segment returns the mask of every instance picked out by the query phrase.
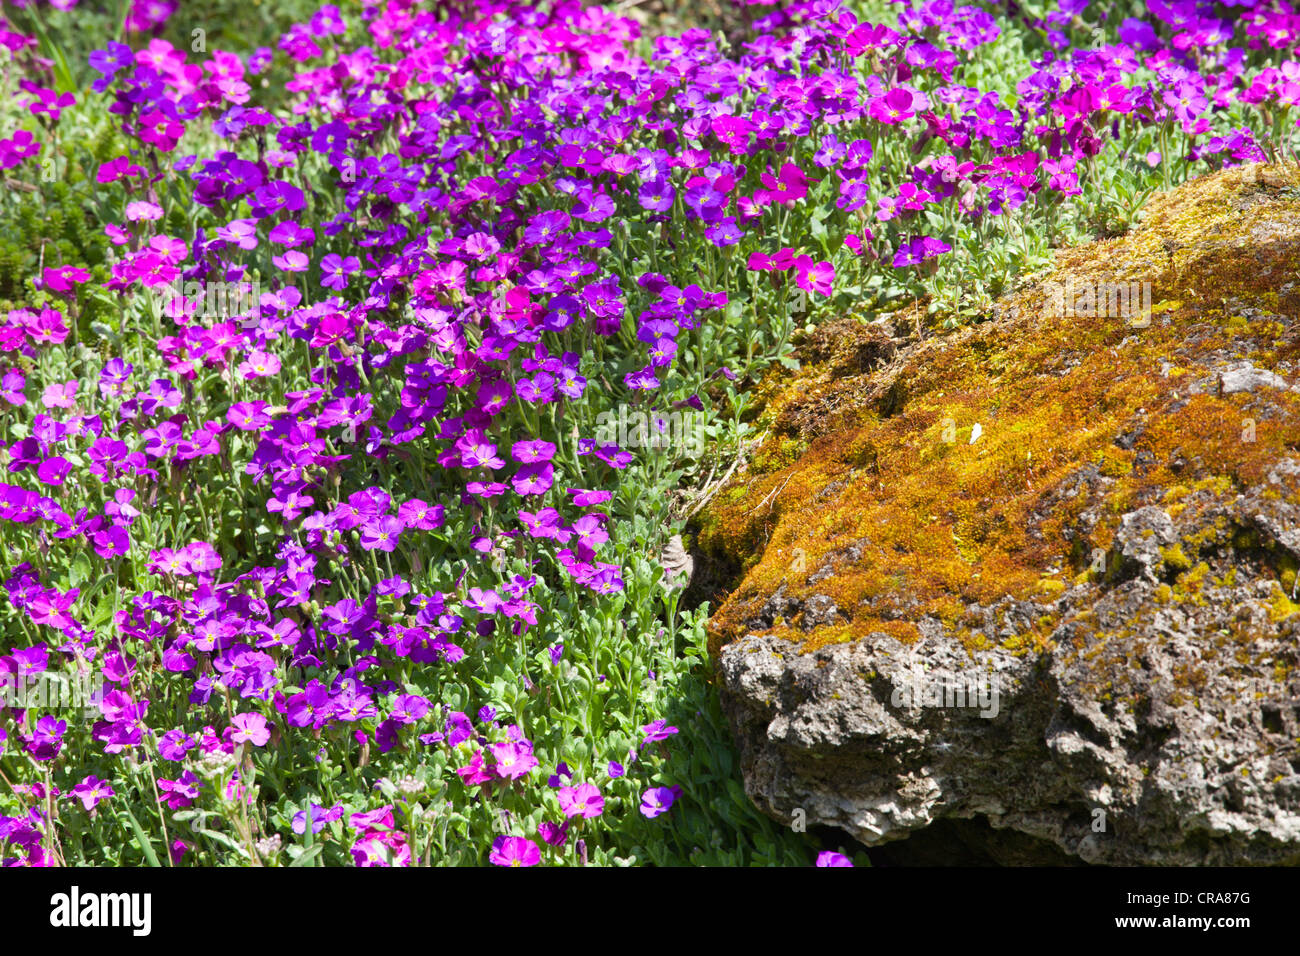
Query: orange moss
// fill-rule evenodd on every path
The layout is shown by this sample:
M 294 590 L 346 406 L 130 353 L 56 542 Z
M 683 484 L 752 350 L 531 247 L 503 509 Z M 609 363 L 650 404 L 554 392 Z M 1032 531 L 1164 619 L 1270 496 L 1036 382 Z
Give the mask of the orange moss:
M 1300 336 L 1291 317 L 1300 305 L 1300 293 L 1277 293 L 1300 264 L 1300 201 L 1253 184 L 1248 173 L 1236 170 L 1201 179 L 1155 201 L 1141 230 L 1061 254 L 1053 281 L 1153 283 L 1151 325 L 1136 329 L 1117 316 L 1040 317 L 1046 293 L 1033 288 L 1009 297 L 1009 317 L 919 343 L 882 368 L 857 369 L 845 356 L 886 355 L 878 330 L 849 317 L 817 332 L 798 372 L 773 375 L 760 389 L 759 425 L 770 433 L 746 472 L 704 512 L 697 540 L 701 548 L 749 568 L 747 575 L 710 621 L 713 649 L 754 630 L 761 608 L 781 585 L 794 600 L 823 594 L 836 604 L 836 621 L 806 633 L 792 620 L 773 630 L 809 649 L 879 631 L 915 639 L 917 623 L 928 616 L 953 624 L 970 604 L 990 605 L 1007 595 L 1048 605 L 1071 578 L 1086 578 L 1092 549 L 1109 547 L 1122 514 L 1148 503 L 1185 507 L 1208 494 L 1231 497 L 1241 486 L 1260 482 L 1277 459 L 1300 446 L 1300 394 L 1278 392 L 1269 398 L 1288 412 L 1254 422 L 1254 441 L 1243 440 L 1251 394 L 1220 395 L 1205 369 L 1217 358 L 1249 359 L 1262 367 L 1300 360 Z M 1175 592 L 1200 590 L 1195 556 L 1207 542 L 1189 540 L 1169 550 L 1170 571 L 1183 571 Z M 1259 240 L 1256 229 L 1294 217 L 1297 242 Z M 1232 319 L 1266 301 L 1288 310 L 1285 318 Z M 1100 522 L 1081 537 L 1076 527 L 1081 510 L 1100 499 Z M 1092 493 L 1071 493 L 1084 480 Z

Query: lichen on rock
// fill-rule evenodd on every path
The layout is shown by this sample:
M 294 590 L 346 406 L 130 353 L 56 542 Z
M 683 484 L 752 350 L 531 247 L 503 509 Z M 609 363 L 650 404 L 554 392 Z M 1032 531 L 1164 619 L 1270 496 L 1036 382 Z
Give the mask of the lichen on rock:
M 900 838 L 939 819 L 978 818 L 1046 841 L 1089 863 L 1300 862 L 1300 389 L 1300 175 L 1293 168 L 1247 167 L 1205 177 L 1152 200 L 1142 226 L 1121 237 L 1064 251 L 1051 274 L 1004 299 L 992 321 L 901 347 L 882 328 L 848 317 L 822 328 L 804 350 L 800 372 L 775 374 L 761 389 L 765 443 L 701 517 L 697 557 L 744 568 L 744 576 L 711 619 L 711 643 L 753 798 L 779 820 L 802 807 L 810 820 L 843 827 L 869 845 Z M 988 678 L 999 691 L 998 715 L 981 717 L 969 707 L 892 707 L 900 684 L 913 685 Z

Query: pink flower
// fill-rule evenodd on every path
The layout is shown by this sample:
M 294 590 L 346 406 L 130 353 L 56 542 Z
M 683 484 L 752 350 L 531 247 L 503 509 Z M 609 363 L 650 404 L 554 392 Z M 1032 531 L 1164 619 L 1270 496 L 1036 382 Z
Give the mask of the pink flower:
M 140 122 L 140 137 L 142 141 L 153 145 L 163 152 L 170 152 L 184 133 L 184 126 L 160 111 L 155 110 L 142 115 Z
M 602 815 L 604 807 L 604 799 L 597 787 L 587 782 L 576 787 L 568 786 L 561 788 L 557 794 L 562 812 L 568 817 L 580 816 L 584 818 L 592 818 Z
M 822 261 L 814 264 L 809 256 L 801 255 L 795 260 L 796 276 L 796 285 L 800 288 L 810 292 L 816 292 L 826 296 L 831 295 L 835 272 L 833 265 L 828 261 Z
M 256 713 L 243 713 L 235 715 L 232 721 L 233 732 L 230 739 L 234 743 L 250 742 L 255 746 L 263 746 L 270 740 L 270 731 L 265 717 Z
M 127 204 L 125 212 L 128 221 L 138 221 L 143 220 L 152 221 L 162 219 L 163 209 L 156 204 L 146 201 L 134 201 Z
M 494 772 L 500 779 L 517 779 L 527 774 L 534 768 L 538 766 L 538 762 L 529 749 L 518 743 L 490 744 L 489 749 L 495 761 Z
M 41 399 L 47 409 L 60 408 L 67 409 L 73 407 L 75 395 L 80 384 L 77 380 L 71 380 L 67 382 L 51 384 L 45 388 Z

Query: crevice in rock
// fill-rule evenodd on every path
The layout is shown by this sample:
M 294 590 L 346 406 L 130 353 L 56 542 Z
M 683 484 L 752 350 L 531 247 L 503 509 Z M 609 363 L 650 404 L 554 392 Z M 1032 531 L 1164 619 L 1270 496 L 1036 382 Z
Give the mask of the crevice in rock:
M 970 819 L 940 819 L 907 838 L 871 848 L 868 852 L 872 865 L 882 867 L 968 866 L 1087 866 L 1082 860 L 1066 853 L 1054 844 L 1011 829 L 994 829 L 983 816 Z

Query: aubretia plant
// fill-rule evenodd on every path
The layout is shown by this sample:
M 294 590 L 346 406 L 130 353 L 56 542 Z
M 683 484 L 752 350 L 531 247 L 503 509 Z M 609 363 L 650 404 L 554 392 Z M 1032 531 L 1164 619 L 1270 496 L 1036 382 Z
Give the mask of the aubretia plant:
M 320 6 L 247 48 L 179 46 L 169 4 L 131 3 L 121 23 L 84 4 L 29 2 L 10 10 L 0 35 L 11 78 L 0 162 L 13 182 L 0 239 L 0 418 L 7 475 L 0 489 L 4 592 L 0 676 L 10 688 L 56 672 L 100 686 L 85 710 L 0 707 L 0 857 L 9 863 L 321 865 L 751 863 L 845 865 L 849 859 L 761 816 L 742 794 L 726 726 L 707 681 L 703 606 L 688 608 L 659 556 L 684 523 L 681 494 L 745 440 L 743 386 L 787 353 L 796 318 L 943 298 L 944 278 L 974 275 L 977 298 L 1038 263 L 1063 235 L 1130 217 L 1154 186 L 1286 147 L 1296 90 L 1297 17 L 1273 4 L 1242 3 L 1231 22 L 1184 4 L 1117 22 L 1079 2 L 1012 15 L 935 0 L 868 12 L 832 1 L 743 7 L 726 42 L 703 30 L 648 36 L 638 22 L 596 5 L 474 2 L 430 8 L 393 0 L 358 9 Z M 687 443 L 610 439 L 600 423 L 621 408 L 652 424 L 690 409 L 705 421 L 706 455 Z M 95 49 L 74 56 L 89 24 L 102 28 Z

